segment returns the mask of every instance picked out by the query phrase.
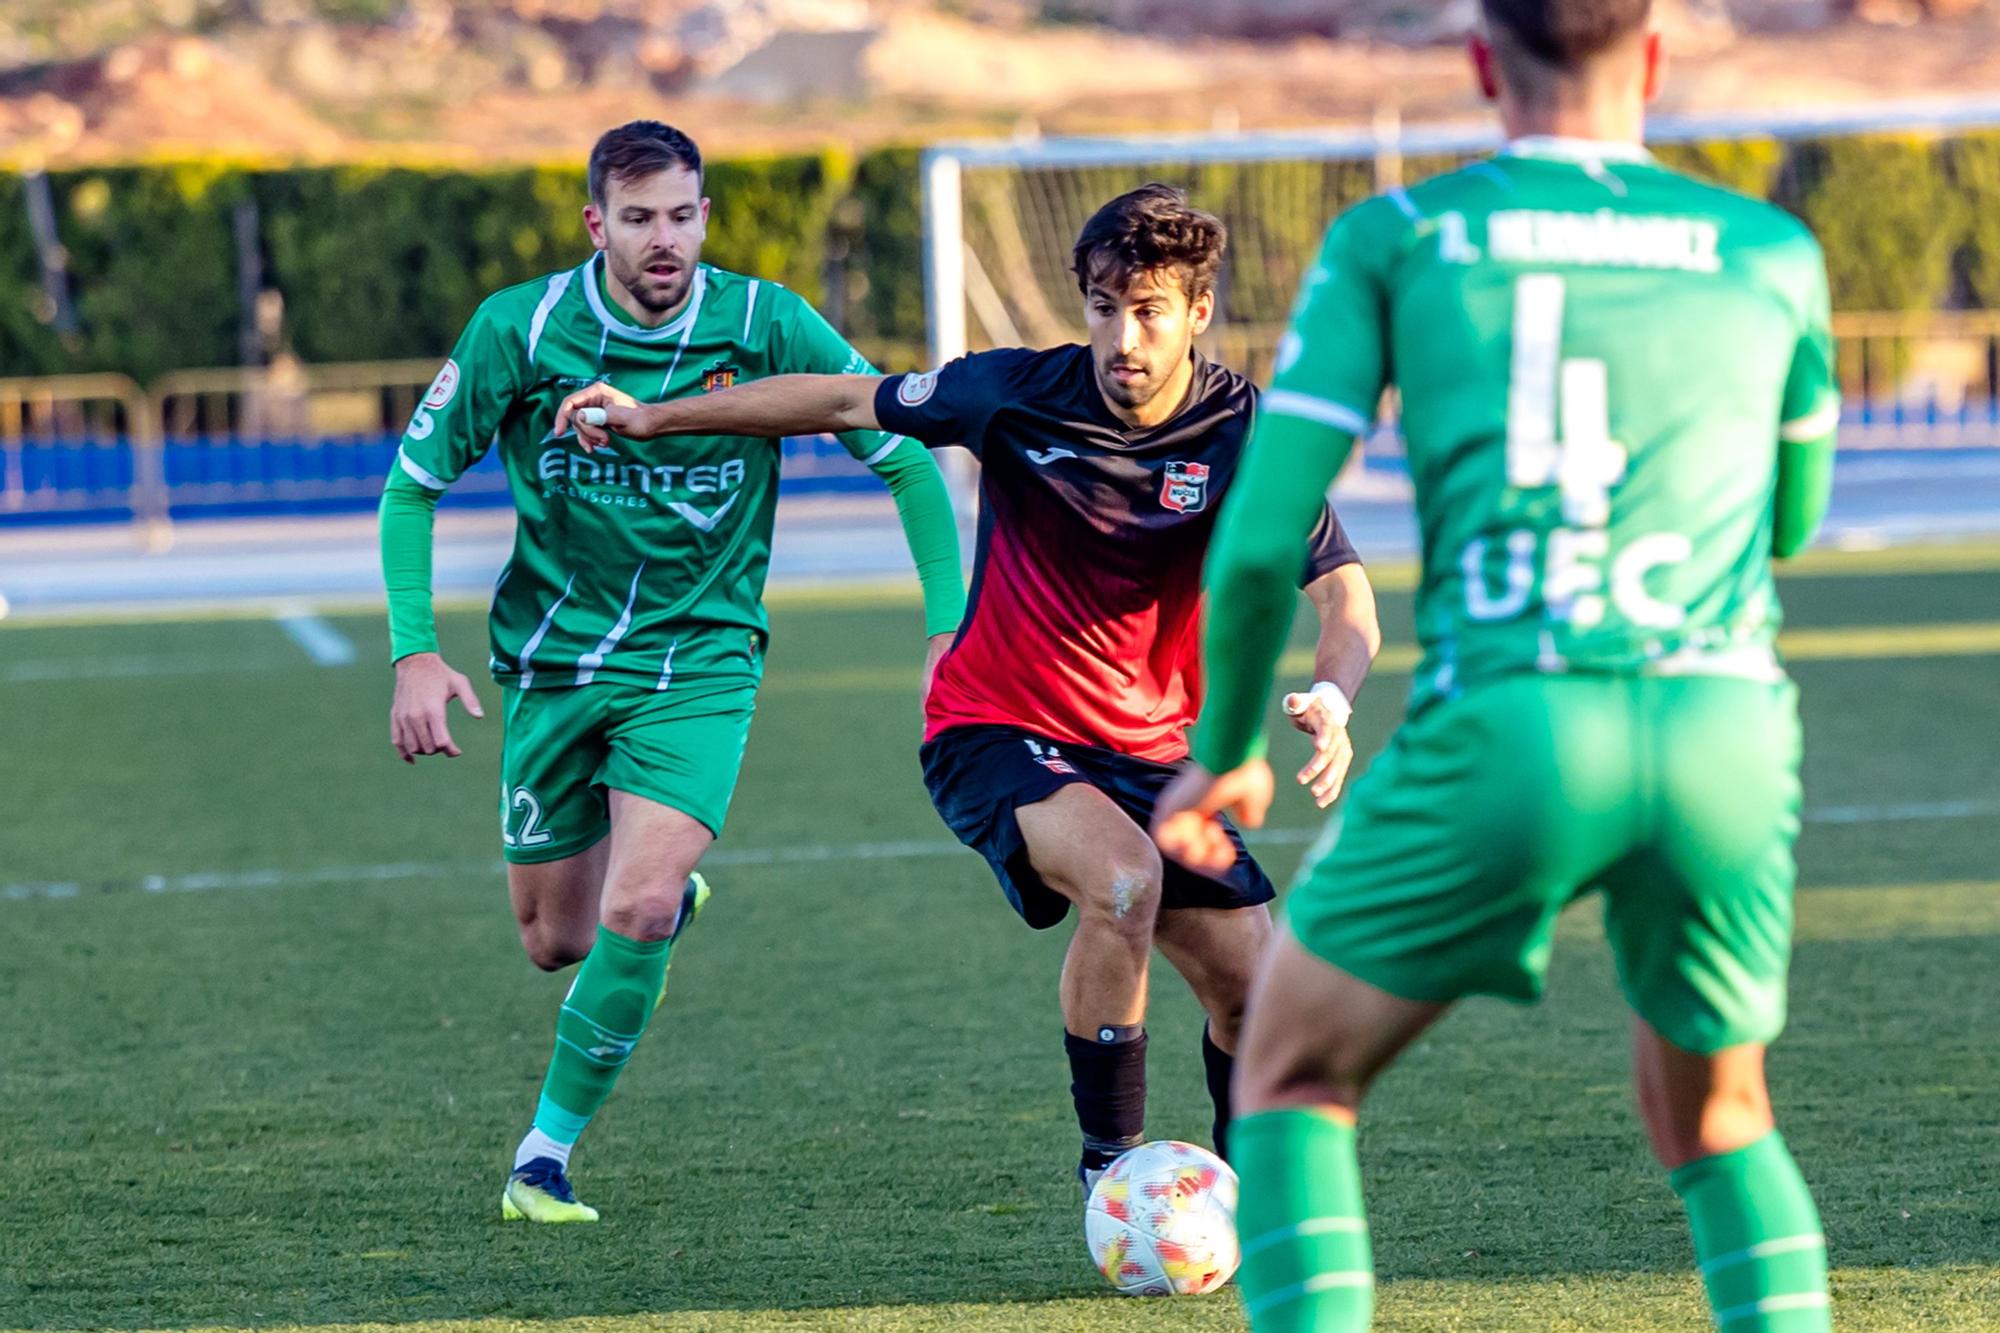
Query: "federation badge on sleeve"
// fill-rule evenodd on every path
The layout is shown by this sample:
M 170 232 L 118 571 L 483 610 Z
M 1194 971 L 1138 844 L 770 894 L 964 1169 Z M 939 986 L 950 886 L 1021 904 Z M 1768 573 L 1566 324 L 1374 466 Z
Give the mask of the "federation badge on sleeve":
M 448 405 L 459 387 L 460 373 L 455 360 L 447 359 L 427 390 L 422 406 L 427 409 L 438 410 Z
M 1190 513 L 1204 510 L 1207 499 L 1207 489 L 1211 468 L 1206 464 L 1181 461 L 1170 461 L 1165 464 L 1164 481 L 1160 499 L 1165 507 L 1177 512 Z

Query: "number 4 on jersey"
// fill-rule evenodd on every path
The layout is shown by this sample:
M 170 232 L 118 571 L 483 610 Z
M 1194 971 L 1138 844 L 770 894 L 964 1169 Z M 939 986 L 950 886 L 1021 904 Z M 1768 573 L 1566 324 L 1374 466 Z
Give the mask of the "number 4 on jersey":
M 1625 476 L 1627 449 L 1609 437 L 1607 368 L 1603 360 L 1560 357 L 1566 284 L 1559 274 L 1529 274 L 1516 281 L 1506 447 L 1507 481 L 1517 489 L 1559 486 L 1565 522 L 1579 527 L 1602 528 L 1610 521 L 1610 488 Z

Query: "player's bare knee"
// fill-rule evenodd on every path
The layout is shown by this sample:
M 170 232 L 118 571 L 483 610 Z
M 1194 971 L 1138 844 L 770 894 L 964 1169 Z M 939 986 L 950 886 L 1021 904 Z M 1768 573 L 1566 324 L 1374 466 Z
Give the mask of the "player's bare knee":
M 1663 1166 L 1672 1169 L 1691 1161 L 1737 1150 L 1761 1138 L 1772 1129 L 1774 1122 L 1766 1085 L 1759 1069 L 1711 1070 L 1712 1081 L 1704 1089 L 1676 1088 L 1658 1071 L 1641 1067 L 1636 1089 L 1638 1105 L 1654 1154 Z
M 603 914 L 603 923 L 609 929 L 630 939 L 648 941 L 668 939 L 674 932 L 684 890 L 684 881 L 677 881 L 667 885 L 618 895 L 616 899 L 606 903 Z
M 1137 948 L 1150 949 L 1160 904 L 1160 876 L 1156 860 L 1150 867 L 1137 858 L 1110 866 L 1086 892 L 1077 895 L 1078 905 L 1084 919 L 1092 928 L 1111 932 L 1130 942 Z
M 544 971 L 556 971 L 581 961 L 589 952 L 594 943 L 593 934 L 569 930 L 543 918 L 531 918 L 520 923 L 520 936 L 524 949 L 535 966 Z

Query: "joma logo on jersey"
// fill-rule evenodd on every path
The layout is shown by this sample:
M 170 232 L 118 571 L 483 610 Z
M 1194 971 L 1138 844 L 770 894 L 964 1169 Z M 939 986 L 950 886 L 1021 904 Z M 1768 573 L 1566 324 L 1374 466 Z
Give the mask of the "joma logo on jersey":
M 718 363 L 703 372 L 700 382 L 701 389 L 705 392 L 711 392 L 727 389 L 734 386 L 742 372 L 739 366 L 728 363 Z
M 1205 464 L 1170 460 L 1165 466 L 1164 480 L 1160 499 L 1163 506 L 1178 512 L 1198 512 L 1205 507 L 1211 468 Z

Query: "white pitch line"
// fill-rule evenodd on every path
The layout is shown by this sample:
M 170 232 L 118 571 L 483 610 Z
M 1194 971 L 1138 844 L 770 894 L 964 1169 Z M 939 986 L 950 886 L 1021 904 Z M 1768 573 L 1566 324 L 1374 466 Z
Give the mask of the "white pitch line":
M 1948 802 L 1875 805 L 1830 806 L 1806 810 L 1804 822 L 1826 824 L 1863 824 L 1972 818 L 2000 813 L 2000 801 L 1982 800 L 1961 800 Z
M 288 605 L 280 608 L 274 618 L 275 622 L 305 653 L 314 664 L 323 667 L 348 666 L 356 661 L 356 652 L 352 641 L 309 607 L 302 605 Z
M 0 884 L 0 901 L 53 900 L 128 893 L 163 894 L 229 889 L 270 888 L 504 873 L 504 861 L 463 859 L 446 861 L 200 872 L 178 875 L 151 874 L 136 880 L 85 884 L 77 881 Z M 956 841 L 929 839 L 851 844 L 804 844 L 784 847 L 718 848 L 703 858 L 704 867 L 758 867 L 850 861 L 871 862 L 939 858 L 961 855 L 965 849 Z M 1804 822 L 1839 825 L 1973 818 L 2000 812 L 2000 801 L 1957 801 L 1953 802 L 1821 807 L 1805 811 Z M 1293 846 L 1312 843 L 1326 832 L 1325 826 L 1256 830 L 1245 835 L 1254 846 Z
M 259 672 L 277 669 L 281 664 L 273 657 L 227 657 L 191 654 L 169 655 L 156 654 L 89 658 L 39 659 L 0 663 L 0 684 L 12 685 L 66 683 L 89 680 L 129 679 L 242 672 Z

